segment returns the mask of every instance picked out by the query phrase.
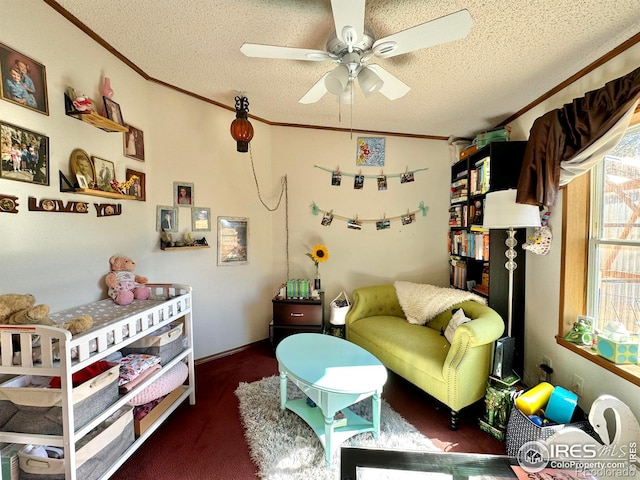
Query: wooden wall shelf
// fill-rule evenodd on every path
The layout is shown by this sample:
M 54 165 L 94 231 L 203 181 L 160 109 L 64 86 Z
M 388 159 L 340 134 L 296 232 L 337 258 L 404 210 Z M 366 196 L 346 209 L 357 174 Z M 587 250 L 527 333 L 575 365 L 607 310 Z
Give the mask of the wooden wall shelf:
M 186 250 L 201 249 L 210 248 L 210 246 L 208 245 L 196 245 L 192 246 L 172 247 L 162 247 L 161 245 L 161 250 Z
M 126 200 L 137 200 L 137 197 L 129 195 L 120 194 L 118 193 L 92 189 L 77 188 L 73 191 L 76 193 L 93 196 L 115 199 Z
M 100 115 L 94 111 L 88 112 L 82 112 L 75 110 L 69 96 L 65 94 L 65 111 L 66 115 L 80 120 L 84 122 L 108 132 L 128 132 L 128 127 L 122 125 L 118 123 Z

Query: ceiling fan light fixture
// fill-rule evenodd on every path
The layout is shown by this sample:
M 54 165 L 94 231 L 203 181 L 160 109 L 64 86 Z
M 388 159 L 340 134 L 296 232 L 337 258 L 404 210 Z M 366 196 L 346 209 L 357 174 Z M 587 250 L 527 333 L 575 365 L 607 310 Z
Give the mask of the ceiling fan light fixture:
M 338 96 L 342 94 L 345 90 L 349 82 L 349 68 L 345 65 L 340 65 L 332 70 L 325 78 L 325 86 L 327 90 L 334 95 Z
M 366 97 L 370 96 L 380 90 L 383 85 L 383 81 L 373 70 L 368 67 L 363 67 L 360 71 L 357 78 L 361 89 Z
M 345 105 L 352 104 L 353 102 L 353 82 L 349 82 L 345 88 L 345 89 L 340 95 L 336 97 L 338 102 Z
M 355 27 L 348 25 L 343 28 L 342 33 L 342 38 L 345 43 L 350 47 L 349 51 L 351 52 L 351 47 L 356 44 L 357 38 L 357 33 Z
M 241 96 L 236 96 L 235 101 L 236 117 L 230 125 L 230 132 L 232 137 L 237 143 L 237 151 L 243 153 L 248 152 L 249 143 L 252 139 L 254 134 L 253 126 L 248 119 L 249 103 L 247 97 Z
M 377 56 L 384 57 L 384 55 L 388 54 L 396 50 L 397 46 L 397 42 L 393 41 L 385 41 L 378 44 L 373 47 L 373 53 Z

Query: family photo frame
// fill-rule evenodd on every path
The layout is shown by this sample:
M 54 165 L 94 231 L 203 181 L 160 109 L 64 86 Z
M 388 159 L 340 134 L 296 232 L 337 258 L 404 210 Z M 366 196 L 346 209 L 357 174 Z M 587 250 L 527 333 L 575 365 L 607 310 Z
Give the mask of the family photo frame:
M 95 175 L 95 179 L 98 189 L 105 191 L 110 191 L 111 185 L 111 181 L 117 179 L 115 171 L 115 165 L 112 161 L 93 156 L 92 158 Z
M 211 231 L 210 214 L 210 209 L 203 207 L 192 207 L 192 231 Z
M 3 148 L 3 156 L 0 160 L 0 178 L 42 185 L 49 185 L 49 138 L 42 134 L 14 125 L 0 121 L 0 137 Z M 8 155 L 4 155 L 4 148 L 8 149 Z
M 130 169 L 126 169 L 126 181 L 128 181 L 135 176 L 136 178 L 134 179 L 132 184 L 129 188 L 127 194 L 133 196 L 140 201 L 146 201 L 146 177 L 145 173 Z
M 178 214 L 178 208 L 171 206 L 157 206 L 156 213 L 156 230 L 177 233 L 178 231 L 178 223 L 179 219 Z
M 175 181 L 173 183 L 174 197 L 174 206 L 192 206 L 195 202 L 194 187 L 194 183 L 185 182 L 181 182 Z
M 2 98 L 7 101 L 49 116 L 47 87 L 45 66 L 8 46 L 0 43 L 0 71 L 2 79 L 0 90 Z
M 69 165 L 71 173 L 76 177 L 80 188 L 91 188 L 95 183 L 95 171 L 93 162 L 88 153 L 81 149 L 74 149 L 70 156 Z M 79 176 L 84 177 L 84 184 L 87 184 L 87 187 L 81 187 Z
M 129 158 L 144 162 L 145 160 L 144 144 L 143 131 L 131 125 L 126 125 L 128 131 L 123 133 L 124 145 L 124 155 Z
M 121 125 L 125 126 L 120 106 L 118 103 L 105 96 L 103 96 L 105 115 L 107 118 Z

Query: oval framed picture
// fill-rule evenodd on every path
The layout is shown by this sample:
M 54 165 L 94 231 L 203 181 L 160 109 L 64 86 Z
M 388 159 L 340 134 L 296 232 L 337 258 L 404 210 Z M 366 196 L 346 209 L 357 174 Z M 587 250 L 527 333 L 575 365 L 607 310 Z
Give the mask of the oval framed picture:
M 79 174 L 84 176 L 90 187 L 95 181 L 95 171 L 92 159 L 87 152 L 81 149 L 74 149 L 71 154 L 70 159 L 70 170 L 74 177 Z

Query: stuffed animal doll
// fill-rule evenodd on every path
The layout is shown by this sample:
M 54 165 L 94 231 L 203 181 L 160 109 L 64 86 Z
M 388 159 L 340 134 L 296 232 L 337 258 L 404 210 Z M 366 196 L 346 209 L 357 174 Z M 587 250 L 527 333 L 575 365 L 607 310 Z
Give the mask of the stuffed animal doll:
M 111 271 L 105 276 L 105 283 L 109 289 L 108 293 L 117 305 L 128 305 L 135 299 L 145 300 L 149 298 L 151 290 L 144 285 L 148 281 L 146 277 L 140 276 L 134 273 L 136 263 L 130 258 L 123 256 L 115 255 L 110 258 L 110 263 Z
M 49 318 L 49 306 L 44 304 L 35 305 L 35 297 L 30 294 L 18 294 L 13 293 L 0 295 L 0 324 L 15 325 L 42 325 L 58 327 L 68 330 L 74 335 L 87 330 L 93 325 L 93 320 L 90 315 L 83 314 L 75 318 L 63 323 L 57 323 Z

